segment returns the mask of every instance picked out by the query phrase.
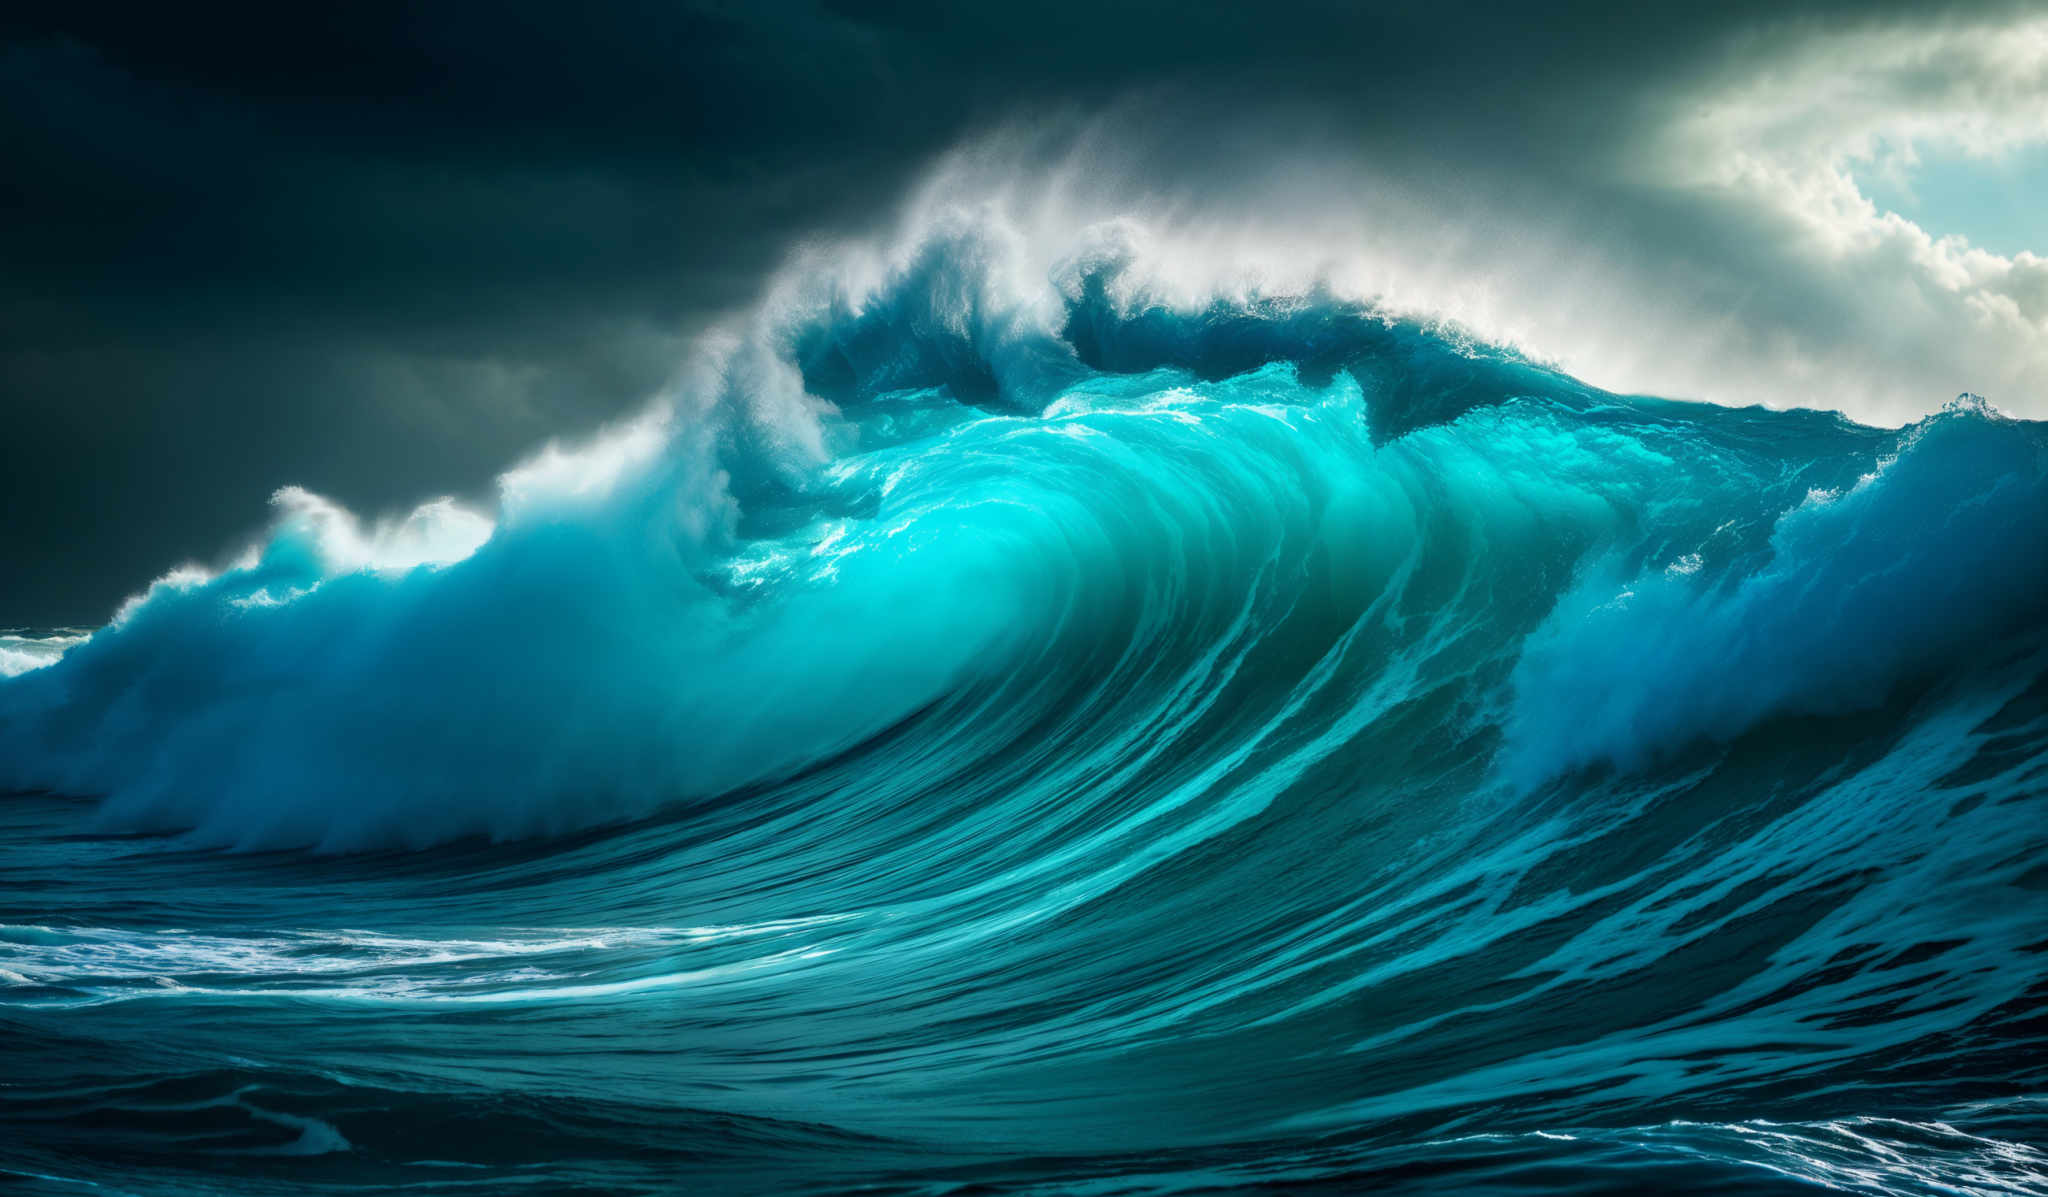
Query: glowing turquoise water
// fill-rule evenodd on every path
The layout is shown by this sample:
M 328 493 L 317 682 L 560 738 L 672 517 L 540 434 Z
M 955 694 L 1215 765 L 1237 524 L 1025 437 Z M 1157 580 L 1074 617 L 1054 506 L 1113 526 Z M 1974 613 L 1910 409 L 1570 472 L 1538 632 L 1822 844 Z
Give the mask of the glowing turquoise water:
M 314 519 L 288 520 L 247 566 L 154 595 L 58 662 L 0 683 L 0 820 L 0 1167 L 56 1193 L 83 1181 L 148 1192 L 537 1184 L 608 1192 L 713 1189 L 1144 1191 L 1253 1185 L 1616 1192 L 1687 1188 L 1935 1193 L 2045 1191 L 2048 801 L 2048 440 L 1971 402 L 1896 433 L 1828 416 L 1627 399 L 1329 301 L 1129 310 L 1083 286 L 1053 331 L 997 313 L 933 320 L 942 255 L 866 308 L 817 315 L 781 341 L 782 363 L 827 400 L 825 463 L 787 468 L 762 421 L 675 432 L 600 488 L 509 502 L 487 544 L 444 567 L 339 571 Z

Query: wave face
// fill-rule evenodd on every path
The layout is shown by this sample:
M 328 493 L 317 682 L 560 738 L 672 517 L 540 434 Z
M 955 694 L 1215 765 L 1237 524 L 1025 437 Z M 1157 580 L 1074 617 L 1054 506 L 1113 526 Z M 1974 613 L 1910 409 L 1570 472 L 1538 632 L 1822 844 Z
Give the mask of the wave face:
M 2048 434 L 1966 398 L 1910 428 L 1605 394 L 1506 351 L 1322 294 L 1158 302 L 1113 235 L 1023 282 L 998 233 L 969 221 L 932 235 L 860 284 L 807 266 L 643 422 L 512 471 L 491 517 L 441 503 L 378 527 L 290 490 L 264 543 L 226 570 L 172 574 L 90 638 L 10 635 L 0 714 L 8 851 L 0 857 L 0 1168 L 56 1192 L 82 1181 L 160 1192 L 535 1183 L 586 1189 L 1180 1190 L 1207 1187 L 2048 1193 L 2048 642 Z

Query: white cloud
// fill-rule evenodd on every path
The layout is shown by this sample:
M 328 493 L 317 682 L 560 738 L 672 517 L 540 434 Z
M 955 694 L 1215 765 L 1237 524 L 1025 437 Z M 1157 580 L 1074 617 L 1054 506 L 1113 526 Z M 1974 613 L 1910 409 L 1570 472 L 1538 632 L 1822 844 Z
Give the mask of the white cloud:
M 1898 26 L 1826 33 L 1806 26 L 1750 34 L 1732 43 L 1722 65 L 1671 107 L 1684 115 L 1648 132 L 1629 160 L 1640 183 L 1681 196 L 1723 233 L 1748 227 L 1763 245 L 1728 244 L 1724 260 L 1766 270 L 1768 285 L 1793 287 L 1814 306 L 1785 320 L 1782 348 L 1755 363 L 1790 375 L 1839 378 L 1857 390 L 1843 406 L 1880 419 L 1908 419 L 1948 392 L 1973 389 L 2028 415 L 2048 415 L 2048 259 L 2028 251 L 2007 257 L 1970 245 L 1966 238 L 1878 208 L 1857 185 L 1856 173 L 1888 177 L 1909 188 L 1923 150 L 1940 149 L 1990 159 L 2048 141 L 2048 18 L 2013 24 Z M 1737 391 L 1778 401 L 1770 381 L 1737 364 Z

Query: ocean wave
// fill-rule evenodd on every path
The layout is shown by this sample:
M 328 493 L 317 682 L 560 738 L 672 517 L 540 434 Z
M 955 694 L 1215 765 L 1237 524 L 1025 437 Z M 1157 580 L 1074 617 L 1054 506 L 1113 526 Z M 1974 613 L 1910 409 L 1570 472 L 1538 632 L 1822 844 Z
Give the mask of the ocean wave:
M 862 292 L 828 271 L 797 277 L 649 416 L 580 450 L 554 450 L 507 474 L 491 517 L 442 501 L 374 528 L 313 495 L 285 489 L 266 541 L 224 570 L 174 572 L 64 659 L 4 689 L 7 783 L 102 795 L 104 827 L 188 831 L 202 844 L 343 849 L 541 834 L 633 818 L 788 776 L 940 704 L 1034 726 L 1062 719 L 1053 697 L 1158 728 L 1226 700 L 1244 711 L 1238 736 L 1369 736 L 1374 711 L 1413 702 L 1453 677 L 1465 706 L 1493 707 L 1500 768 L 1528 785 L 1596 759 L 1630 767 L 1699 739 L 1727 740 L 1771 716 L 1869 706 L 1968 647 L 2000 642 L 2038 617 L 2047 497 L 2038 429 L 1966 404 L 1893 435 L 1808 413 L 1732 411 L 1605 395 L 1518 357 L 1328 296 L 1212 298 L 1190 309 L 1155 301 L 1115 237 L 1091 241 L 1033 284 L 1002 227 L 972 220 L 934 233 Z M 1260 663 L 1261 694 L 1232 683 L 1248 659 L 1289 658 L 1298 675 Z M 972 753 L 1004 747 L 1002 733 L 940 731 Z M 1217 760 L 1255 750 L 1223 738 Z
M 0 867 L 0 1004 L 23 1085 L 0 1091 L 0 1121 L 37 1121 L 37 1148 L 0 1148 L 10 1172 L 92 1181 L 108 1134 L 142 1161 L 272 1180 L 441 1184 L 445 1172 L 657 1189 L 681 1172 L 726 1187 L 1069 1188 L 1359 1184 L 1523 1191 L 1566 1167 L 1590 1191 L 1738 1185 L 1929 1193 L 2039 1190 L 2043 852 L 2042 778 L 2048 775 L 2048 445 L 2041 429 L 1967 397 L 1907 428 L 1602 393 L 1512 350 L 1321 292 L 1166 294 L 1118 227 L 1054 253 L 970 214 L 875 265 L 804 260 L 643 419 L 508 471 L 490 513 L 443 500 L 382 523 L 286 488 L 262 543 L 220 568 L 174 571 L 93 632 L 0 641 L 36 662 L 0 685 L 0 812 L 16 850 Z

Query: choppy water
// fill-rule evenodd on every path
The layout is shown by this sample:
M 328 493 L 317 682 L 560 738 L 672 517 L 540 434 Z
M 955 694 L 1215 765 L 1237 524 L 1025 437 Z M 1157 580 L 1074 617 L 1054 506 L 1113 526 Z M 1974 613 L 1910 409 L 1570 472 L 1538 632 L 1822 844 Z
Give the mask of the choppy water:
M 293 492 L 262 551 L 217 575 L 177 575 L 66 655 L 11 635 L 20 670 L 0 686 L 0 944 L 0 1166 L 31 1190 L 291 1192 L 374 1187 L 1099 1192 L 1271 1189 L 2048 1193 L 2048 436 L 1969 400 L 1896 432 L 1822 415 L 1610 396 L 1511 356 L 1328 299 L 1222 301 L 1195 311 L 1118 298 L 1113 264 L 1005 306 L 960 244 L 938 241 L 874 292 L 776 313 L 639 428 L 513 473 L 491 519 L 443 505 L 381 529 Z

